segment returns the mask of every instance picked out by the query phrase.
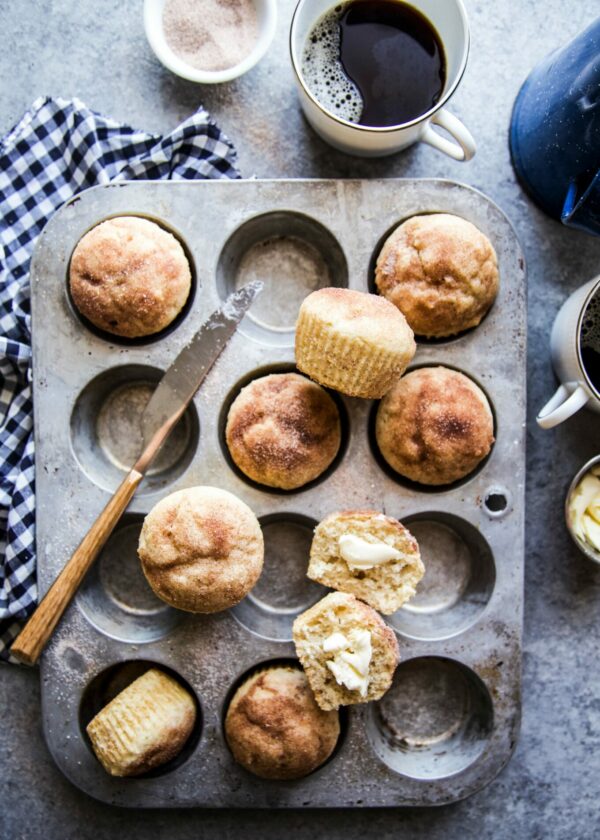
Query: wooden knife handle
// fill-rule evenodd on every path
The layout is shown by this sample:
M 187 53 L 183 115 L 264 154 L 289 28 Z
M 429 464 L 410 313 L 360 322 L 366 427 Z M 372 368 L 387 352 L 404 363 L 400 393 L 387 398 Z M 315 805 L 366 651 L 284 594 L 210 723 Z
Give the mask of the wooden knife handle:
M 30 665 L 35 664 L 83 579 L 110 535 L 119 519 L 131 500 L 143 476 L 133 468 L 123 481 L 62 570 L 11 647 L 11 654 L 21 662 Z

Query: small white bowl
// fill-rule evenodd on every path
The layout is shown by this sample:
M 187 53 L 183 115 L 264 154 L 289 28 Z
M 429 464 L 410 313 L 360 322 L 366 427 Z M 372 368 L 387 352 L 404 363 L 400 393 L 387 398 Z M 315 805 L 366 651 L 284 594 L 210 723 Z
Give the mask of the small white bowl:
M 565 517 L 567 529 L 574 543 L 585 556 L 596 563 L 600 565 L 600 552 L 597 552 L 592 546 L 578 538 L 574 531 L 570 513 L 570 502 L 577 487 L 585 475 L 594 467 L 600 464 L 600 455 L 598 455 L 588 461 L 577 473 L 573 479 L 568 490 L 565 502 Z
M 162 20 L 165 0 L 144 0 L 144 25 L 147 39 L 158 60 L 173 73 L 187 80 L 203 84 L 214 84 L 230 81 L 242 75 L 252 68 L 266 53 L 274 37 L 277 20 L 277 0 L 254 0 L 258 17 L 259 34 L 254 48 L 242 61 L 232 67 L 217 71 L 204 71 L 191 66 L 176 55 L 167 44 L 164 34 Z

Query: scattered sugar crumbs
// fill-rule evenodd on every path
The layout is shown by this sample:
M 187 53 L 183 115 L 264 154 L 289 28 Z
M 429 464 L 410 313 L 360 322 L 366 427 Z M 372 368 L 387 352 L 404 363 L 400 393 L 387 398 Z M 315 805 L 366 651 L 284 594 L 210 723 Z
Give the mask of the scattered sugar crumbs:
M 235 66 L 250 54 L 258 38 L 258 20 L 254 0 L 166 0 L 163 12 L 163 29 L 167 43 L 173 52 L 185 63 L 199 70 L 220 71 Z

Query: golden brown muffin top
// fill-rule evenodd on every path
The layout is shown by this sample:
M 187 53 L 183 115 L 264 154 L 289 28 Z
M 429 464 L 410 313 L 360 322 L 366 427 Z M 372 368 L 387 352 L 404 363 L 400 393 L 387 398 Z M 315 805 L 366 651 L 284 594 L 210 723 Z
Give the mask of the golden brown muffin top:
M 243 389 L 230 407 L 226 428 L 226 441 L 233 459 L 240 469 L 253 480 L 269 486 L 291 489 L 301 486 L 321 474 L 333 460 L 340 446 L 340 420 L 338 410 L 333 400 L 320 386 L 300 375 L 293 373 L 267 375 L 254 380 Z
M 493 430 L 493 417 L 486 396 L 476 384 L 459 372 L 441 366 L 420 368 L 404 376 L 383 399 L 378 410 L 376 426 L 377 441 L 384 458 L 398 473 L 418 482 L 428 484 L 443 484 L 455 481 L 470 473 L 489 452 L 494 441 Z
M 262 569 L 264 550 L 262 532 L 258 521 L 248 506 L 231 493 L 214 487 L 192 487 L 171 494 L 157 503 L 144 520 L 138 550 L 144 573 L 155 593 L 172 606 L 193 612 L 209 613 L 227 609 L 240 601 L 256 583 Z
M 124 216 L 110 219 L 98 225 L 84 235 L 75 248 L 70 263 L 70 290 L 74 304 L 85 318 L 102 330 L 125 337 L 141 337 L 164 330 L 178 315 L 189 296 L 191 285 L 190 267 L 184 251 L 177 239 L 154 222 L 134 216 Z
M 299 778 L 313 771 L 329 757 L 335 747 L 340 731 L 338 712 L 321 710 L 315 700 L 305 675 L 300 669 L 289 666 L 276 666 L 257 672 L 248 678 L 235 693 L 228 708 L 225 723 L 226 739 L 235 759 L 247 769 L 262 778 L 281 779 Z
M 401 312 L 387 300 L 377 295 L 348 289 L 331 287 L 318 290 L 306 296 L 299 312 L 317 317 L 340 335 L 361 340 L 367 344 L 391 351 L 406 353 L 407 344 L 414 348 L 413 333 Z
M 399 226 L 387 239 L 378 257 L 375 278 L 378 291 L 402 312 L 417 335 L 435 337 L 449 336 L 478 325 L 497 295 L 499 280 L 496 253 L 489 239 L 471 223 L 464 219 L 450 214 L 437 213 L 412 217 Z

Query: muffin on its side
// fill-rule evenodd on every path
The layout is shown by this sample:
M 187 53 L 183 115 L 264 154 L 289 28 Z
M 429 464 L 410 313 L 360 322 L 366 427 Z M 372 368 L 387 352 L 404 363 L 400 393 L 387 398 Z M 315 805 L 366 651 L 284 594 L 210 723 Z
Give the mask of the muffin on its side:
M 387 301 L 376 295 L 340 288 L 325 288 L 309 294 L 301 305 L 296 326 L 295 350 L 297 367 L 318 383 L 351 396 L 370 398 L 381 398 L 402 374 L 412 359 L 416 349 L 413 333 L 401 312 Z
M 160 670 L 151 668 L 122 691 L 95 716 L 86 728 L 96 755 L 108 774 L 122 777 L 139 775 L 163 764 L 175 757 L 181 750 L 192 732 L 196 718 L 196 707 L 194 699 L 176 680 Z
M 339 449 L 341 438 L 339 413 L 334 401 L 321 387 L 308 379 L 295 373 L 267 375 L 254 380 L 240 392 L 229 409 L 226 427 L 226 441 L 233 461 L 250 479 L 267 486 L 285 489 L 295 489 L 317 478 L 331 464 Z
M 382 248 L 377 261 L 375 280 L 379 292 L 402 312 L 416 334 L 425 337 L 447 337 L 477 326 L 496 298 L 499 282 L 496 253 L 489 239 L 477 228 L 465 219 L 450 214 L 436 213 L 412 217 L 399 226 L 388 238 Z
M 457 371 L 441 366 L 419 368 L 402 378 L 380 403 L 376 420 L 376 439 L 381 453 L 390 466 L 401 475 L 413 481 L 430 485 L 439 485 L 454 482 L 470 474 L 490 451 L 494 441 L 492 412 L 485 394 L 471 379 Z
M 155 594 L 173 607 L 197 613 L 211 613 L 227 609 L 242 600 L 258 580 L 263 567 L 264 545 L 260 525 L 254 514 L 246 504 L 229 492 L 217 488 L 204 486 L 189 488 L 175 492 L 158 502 L 145 518 L 140 536 L 138 551 L 144 573 Z
M 225 731 L 227 742 L 236 761 L 259 777 L 270 779 L 293 779 L 300 778 L 310 773 L 326 761 L 334 750 L 340 733 L 339 716 L 336 711 L 323 711 L 316 703 L 305 674 L 300 669 L 289 666 L 274 666 L 254 673 L 237 689 L 229 705 L 225 720 Z
M 324 710 L 338 709 L 340 705 L 356 704 L 378 699 L 389 689 L 399 658 L 399 649 L 395 634 L 373 609 L 350 594 L 334 591 L 296 618 L 293 627 L 293 637 L 297 654 L 304 669 L 317 703 Z
M 134 216 L 124 216 L 110 219 L 99 224 L 82 237 L 72 255 L 69 272 L 70 289 L 73 302 L 81 314 L 99 329 L 122 337 L 135 338 L 151 335 L 161 331 L 171 324 L 185 305 L 191 289 L 191 271 L 185 252 L 177 239 L 154 222 Z
M 311 546 L 308 577 L 328 587 L 354 595 L 384 614 L 392 614 L 415 594 L 417 584 L 424 574 L 424 568 L 416 540 L 399 521 L 376 511 L 366 510 L 351 510 L 329 514 L 316 528 Z

